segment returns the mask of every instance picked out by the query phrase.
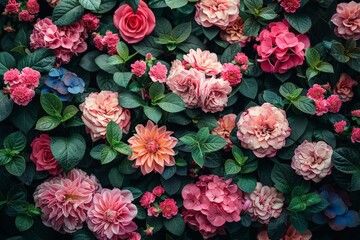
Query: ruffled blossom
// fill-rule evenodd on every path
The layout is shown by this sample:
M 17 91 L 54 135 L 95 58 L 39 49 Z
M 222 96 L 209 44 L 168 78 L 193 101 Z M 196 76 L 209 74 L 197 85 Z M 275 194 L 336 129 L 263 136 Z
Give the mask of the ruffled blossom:
M 342 38 L 347 39 L 353 38 L 355 40 L 359 40 L 360 38 L 360 3 L 353 1 L 352 1 L 348 3 L 340 3 L 338 4 L 336 9 L 336 13 L 332 16 L 331 21 L 335 26 L 334 30 L 335 34 Z
M 358 85 L 358 82 L 352 79 L 348 74 L 344 73 L 342 73 L 339 80 L 336 84 L 334 89 L 334 93 L 336 94 L 340 97 L 343 102 L 346 102 L 351 101 L 351 100 L 354 95 L 353 91 L 352 90 L 353 87 Z
M 301 234 L 291 225 L 290 225 L 287 230 L 284 236 L 279 239 L 280 240 L 309 240 L 312 238 L 312 234 L 311 231 L 307 229 Z M 270 240 L 270 238 L 268 236 L 268 235 L 267 231 L 260 231 L 257 236 L 257 240 Z
M 211 133 L 214 134 L 221 136 L 225 141 L 226 139 L 227 145 L 223 148 L 225 149 L 227 149 L 231 148 L 234 144 L 232 143 L 230 139 L 230 135 L 233 129 L 235 128 L 236 124 L 236 115 L 234 114 L 227 114 L 229 115 L 224 115 L 224 116 L 218 119 L 217 126 L 215 129 L 213 129 Z
M 220 62 L 219 62 L 216 54 L 211 52 L 207 50 L 203 51 L 199 48 L 195 49 L 197 50 L 190 49 L 189 54 L 184 55 L 183 58 L 186 64 L 188 64 L 193 68 L 207 75 L 215 75 L 220 73 L 222 69 L 222 66 Z
M 222 31 L 220 33 L 220 37 L 225 41 L 229 42 L 230 44 L 239 43 L 243 47 L 247 44 L 245 43 L 251 41 L 251 37 L 245 36 L 244 33 L 244 25 L 245 21 L 239 17 L 237 17 L 236 21 L 232 24 L 228 26 Z

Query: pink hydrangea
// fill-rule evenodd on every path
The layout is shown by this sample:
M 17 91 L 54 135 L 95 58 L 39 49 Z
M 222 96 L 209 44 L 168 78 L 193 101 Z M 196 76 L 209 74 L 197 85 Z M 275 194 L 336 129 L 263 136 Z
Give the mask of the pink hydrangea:
M 165 193 L 165 189 L 160 185 L 156 186 L 152 191 L 152 192 L 155 196 L 160 197 Z
M 140 77 L 144 75 L 146 71 L 146 63 L 143 61 L 137 61 L 139 60 L 136 61 L 132 64 L 130 65 L 132 69 L 131 68 L 131 72 L 137 76 L 138 77 Z
M 137 214 L 137 207 L 132 203 L 134 199 L 132 193 L 128 190 L 122 190 L 114 188 L 115 189 L 103 189 L 94 195 L 93 199 L 93 203 L 87 212 L 88 217 L 86 221 L 90 231 L 94 232 L 98 240 L 108 240 L 129 239 L 137 228 L 136 224 L 133 220 Z
M 282 74 L 293 68 L 297 66 L 302 65 L 305 59 L 305 50 L 310 46 L 310 42 L 308 37 L 302 34 L 295 34 L 289 30 L 289 26 L 287 22 L 273 22 L 268 25 L 268 29 L 264 29 L 261 31 L 259 36 L 256 40 L 260 42 L 260 44 L 255 46 L 255 48 L 259 57 L 256 61 L 260 62 L 261 69 L 265 72 L 278 73 Z
M 250 194 L 245 194 L 245 199 L 250 200 L 250 205 L 247 211 L 252 218 L 253 221 L 257 221 L 263 224 L 268 224 L 271 218 L 275 218 L 279 217 L 282 211 L 282 206 L 283 208 L 285 198 L 281 192 L 277 191 L 274 187 L 264 186 L 259 182 L 257 182 L 255 190 Z
M 353 127 L 355 128 L 352 129 L 351 138 L 352 143 L 356 143 L 354 142 L 360 143 L 360 128 Z
M 296 174 L 303 176 L 305 180 L 311 180 L 317 183 L 321 181 L 325 177 L 331 174 L 331 169 L 333 165 L 331 157 L 332 157 L 333 151 L 332 147 L 323 141 L 315 142 L 309 142 L 306 140 L 295 149 L 294 155 L 292 159 L 291 167 L 295 170 Z
M 27 3 L 27 9 L 29 13 L 35 15 L 33 14 L 38 14 L 40 9 L 40 5 L 38 4 L 37 0 L 28 0 Z
M 327 98 L 326 103 L 327 101 L 327 107 L 329 112 L 333 113 L 337 113 L 339 112 L 342 105 L 342 102 L 338 95 L 336 95 L 334 94 Z
M 165 65 L 159 62 L 157 62 L 157 64 L 151 67 L 149 73 L 150 79 L 154 82 L 158 82 L 162 83 L 166 82 L 167 79 L 167 75 L 166 77 L 168 71 Z
M 358 85 L 358 82 L 352 79 L 348 74 L 344 73 L 342 73 L 339 80 L 336 84 L 334 88 L 334 93 L 340 96 L 341 100 L 344 102 L 346 102 L 351 101 L 351 100 L 354 95 L 353 91 L 352 90 L 353 87 Z
M 10 96 L 17 105 L 25 106 L 29 104 L 32 99 L 35 95 L 35 91 L 31 89 L 25 87 L 19 86 L 15 87 L 10 89 Z
M 192 49 L 188 52 L 190 53 L 183 56 L 184 61 L 192 67 L 203 73 L 207 75 L 216 75 L 220 73 L 222 69 L 222 66 L 220 62 L 219 62 L 216 54 L 211 52 L 207 50 L 203 51 L 199 48 L 197 48 L 196 51 Z
M 150 206 L 155 200 L 155 195 L 152 193 L 147 191 L 147 192 L 144 193 L 140 199 L 140 205 L 144 208 L 148 209 Z
M 183 211 L 184 221 L 193 229 L 200 232 L 205 239 L 209 238 L 218 234 L 225 235 L 224 225 L 228 222 L 240 222 L 240 215 L 244 207 L 243 203 L 244 201 L 242 193 L 236 184 L 231 184 L 232 179 L 225 180 L 215 175 L 202 175 L 195 184 L 188 184 L 182 189 L 183 207 Z
M 195 8 L 196 6 L 195 21 L 200 25 L 206 27 L 210 27 L 214 25 L 222 29 L 224 29 L 228 26 L 232 24 L 237 18 L 239 14 L 240 0 L 201 0 L 195 4 Z
M 161 209 L 162 215 L 164 217 L 167 219 L 171 219 L 172 217 L 176 216 L 178 212 L 178 208 L 174 199 L 170 198 L 168 198 L 159 204 L 159 208 Z
M 93 141 L 97 141 L 98 139 L 105 138 L 106 134 L 106 128 L 109 122 L 113 121 L 119 125 L 123 132 L 128 133 L 130 126 L 130 110 L 120 107 L 118 100 L 118 93 L 109 91 L 102 91 L 99 93 L 93 92 L 87 97 L 85 99 L 84 103 L 80 104 L 79 108 L 83 112 L 82 119 L 86 127 L 86 131 L 89 132 Z
M 244 33 L 244 25 L 245 21 L 239 17 L 238 17 L 234 23 L 230 25 L 227 26 L 224 30 L 220 32 L 220 37 L 225 41 L 229 42 L 230 44 L 239 43 L 243 47 L 247 44 L 245 43 L 251 41 L 251 37 L 245 36 Z
M 4 13 L 9 14 L 17 14 L 19 12 L 20 4 L 15 0 L 8 0 L 7 4 L 6 4 Z
M 10 69 L 4 73 L 3 77 L 4 79 L 4 83 L 9 85 L 11 87 L 19 86 L 20 83 L 21 85 L 21 80 L 19 76 L 20 76 L 20 71 L 18 69 L 14 68 L 15 69 Z
M 90 32 L 95 31 L 97 28 L 98 30 L 100 20 L 99 19 L 95 14 L 89 13 L 87 13 L 82 16 L 82 19 L 85 29 Z
M 35 89 L 39 84 L 40 79 L 41 75 L 40 72 L 39 72 L 28 67 L 24 67 L 26 68 L 22 69 L 20 77 L 21 84 L 26 87 L 31 89 Z
M 260 158 L 267 157 L 271 157 L 275 156 L 276 152 L 284 146 L 285 146 L 285 140 L 290 134 L 291 129 L 287 120 L 285 111 L 276 107 L 269 103 L 265 103 L 261 106 L 251 107 L 241 114 L 240 118 L 237 124 L 238 128 L 237 136 L 244 148 L 252 150 L 255 155 Z
M 226 105 L 228 101 L 228 95 L 231 93 L 232 89 L 230 86 L 229 82 L 225 81 L 221 78 L 217 79 L 213 77 L 212 78 L 202 82 L 200 86 L 200 94 L 201 108 L 205 113 L 209 112 L 213 113 L 218 112 L 223 110 Z
M 36 207 L 40 208 L 42 212 L 41 218 L 44 224 L 45 225 L 54 229 L 62 233 L 73 233 L 82 228 L 84 221 L 88 218 L 87 211 L 92 205 L 93 196 L 100 187 L 98 181 L 94 175 L 89 176 L 83 171 L 79 169 L 73 169 L 68 173 L 59 175 L 44 182 L 37 187 L 33 195 Z
M 242 75 L 240 67 L 231 63 L 224 63 L 223 66 L 221 73 L 221 78 L 224 80 L 229 82 L 230 84 L 230 86 L 235 86 L 241 82 Z
M 230 135 L 233 129 L 235 128 L 236 124 L 236 115 L 234 114 L 228 114 L 218 119 L 217 126 L 215 129 L 213 129 L 211 133 L 214 134 L 221 136 L 222 138 L 226 140 L 227 144 L 224 148 L 225 149 L 229 149 L 234 145 L 231 141 L 230 139 Z
M 286 12 L 291 13 L 295 13 L 296 11 L 300 6 L 300 1 L 302 0 L 282 0 L 280 4 L 281 8 L 282 6 Z
M 347 122 L 344 120 L 339 121 L 334 123 L 334 128 L 336 133 L 340 133 L 344 132 L 345 126 L 346 128 Z
M 356 40 L 360 40 L 360 3 L 353 1 L 352 1 L 348 3 L 340 3 L 338 4 L 336 9 L 336 13 L 332 16 L 331 21 L 335 26 L 334 31 L 336 35 L 345 39 L 349 39 L 352 38 Z
M 307 93 L 307 97 L 314 100 L 323 100 L 325 96 L 324 97 L 324 93 L 327 91 L 318 84 L 314 84 L 311 88 L 309 88 Z
M 245 53 L 242 53 L 240 52 L 236 54 L 234 58 L 234 61 L 239 64 L 242 65 L 247 64 L 248 62 L 248 58 Z

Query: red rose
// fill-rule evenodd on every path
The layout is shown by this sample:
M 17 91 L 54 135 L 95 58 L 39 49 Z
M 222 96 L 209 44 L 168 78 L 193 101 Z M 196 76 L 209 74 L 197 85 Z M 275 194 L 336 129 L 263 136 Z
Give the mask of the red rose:
M 114 18 L 114 24 L 119 30 L 121 37 L 127 42 L 131 44 L 139 42 L 144 39 L 144 37 L 150 34 L 154 30 L 155 26 L 155 17 L 153 13 L 147 5 L 146 3 L 141 0 L 136 13 L 134 13 L 131 7 L 127 4 L 122 5 L 115 11 Z
M 51 151 L 50 146 L 50 136 L 46 134 L 41 134 L 39 138 L 35 138 L 31 144 L 30 146 L 32 147 L 32 152 L 30 156 L 30 159 L 35 163 L 37 172 L 38 171 L 48 171 L 52 175 L 56 175 L 61 172 L 62 172 L 62 169 L 58 162 L 55 159 Z

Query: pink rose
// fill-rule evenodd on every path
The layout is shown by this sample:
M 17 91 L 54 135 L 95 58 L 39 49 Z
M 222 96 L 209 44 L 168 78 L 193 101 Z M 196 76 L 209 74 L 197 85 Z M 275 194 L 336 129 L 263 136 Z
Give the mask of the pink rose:
M 62 172 L 62 169 L 58 162 L 55 159 L 51 151 L 50 146 L 50 136 L 46 134 L 41 134 L 40 137 L 34 139 L 30 146 L 31 146 L 32 150 L 32 152 L 30 156 L 30 158 L 34 163 L 36 166 L 36 170 L 39 171 L 48 171 L 52 175 L 56 175 L 61 172 Z
M 217 79 L 213 77 L 213 78 L 207 80 L 203 82 L 202 81 L 200 92 L 201 107 L 204 112 L 209 112 L 213 113 L 218 112 L 223 110 L 226 105 L 228 101 L 228 95 L 231 93 L 232 89 L 230 86 L 229 82 L 225 81 L 222 79 Z
M 115 11 L 114 16 L 114 24 L 119 30 L 121 37 L 127 42 L 131 44 L 139 42 L 142 40 L 154 30 L 155 26 L 155 16 L 151 10 L 143 0 L 141 0 L 136 13 L 134 13 L 132 8 L 127 4 L 122 5 Z
M 347 102 L 351 100 L 354 94 L 352 90 L 353 87 L 358 85 L 358 82 L 352 79 L 348 74 L 344 73 L 342 73 L 339 80 L 336 84 L 334 89 L 334 93 L 340 96 L 342 101 L 345 102 Z
M 112 121 L 116 122 L 120 127 L 124 133 L 128 133 L 130 125 L 130 111 L 127 109 L 121 107 L 118 102 L 118 93 L 109 91 L 102 91 L 99 93 L 91 93 L 79 107 L 83 113 L 82 118 L 87 130 L 91 135 L 92 140 L 95 141 L 102 138 L 105 138 L 106 134 L 106 128 L 109 122 Z
M 360 3 L 354 2 L 356 1 L 352 1 L 348 3 L 339 3 L 337 6 L 336 10 L 337 12 L 332 16 L 331 21 L 335 26 L 334 30 L 335 34 L 342 38 L 347 39 L 354 38 L 352 39 L 359 40 L 360 38 Z
M 216 54 L 211 52 L 207 50 L 203 51 L 199 48 L 198 47 L 196 51 L 192 49 L 188 52 L 190 53 L 183 56 L 183 58 L 185 63 L 190 65 L 190 66 L 207 75 L 216 75 L 220 73 L 222 69 L 222 66 L 220 62 L 219 62 Z

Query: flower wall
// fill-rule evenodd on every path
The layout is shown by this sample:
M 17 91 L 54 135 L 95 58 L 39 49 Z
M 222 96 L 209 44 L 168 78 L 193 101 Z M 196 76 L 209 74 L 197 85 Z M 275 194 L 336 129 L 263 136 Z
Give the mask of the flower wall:
M 360 226 L 360 103 L 360 3 L 355 1 L 319 0 L 21 0 L 0 0 L 0 198 L 0 237 L 9 240 L 32 239 L 118 240 L 159 239 L 175 240 L 206 239 L 356 239 Z

